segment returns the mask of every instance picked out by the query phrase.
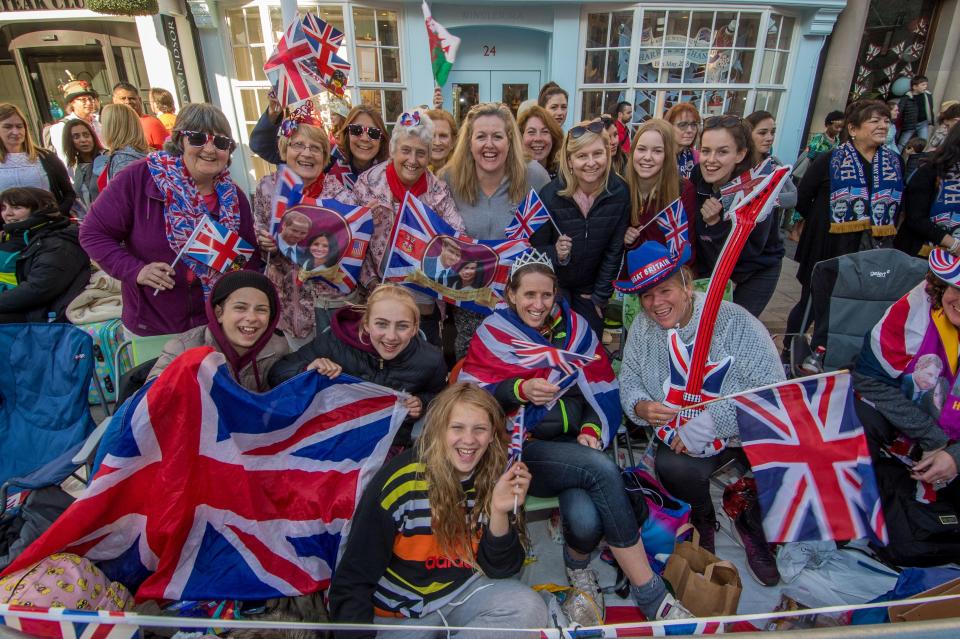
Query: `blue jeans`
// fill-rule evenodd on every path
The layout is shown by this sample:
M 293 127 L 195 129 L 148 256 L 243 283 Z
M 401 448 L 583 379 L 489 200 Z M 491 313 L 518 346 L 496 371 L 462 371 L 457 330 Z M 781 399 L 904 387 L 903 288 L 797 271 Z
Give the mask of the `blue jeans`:
M 566 542 L 572 549 L 584 554 L 590 553 L 604 536 L 611 546 L 621 548 L 633 546 L 640 539 L 638 522 L 624 488 L 619 468 L 613 460 L 601 451 L 589 448 L 572 441 L 552 441 L 530 440 L 523 447 L 522 461 L 528 466 L 532 476 L 529 493 L 537 497 L 558 497 Z

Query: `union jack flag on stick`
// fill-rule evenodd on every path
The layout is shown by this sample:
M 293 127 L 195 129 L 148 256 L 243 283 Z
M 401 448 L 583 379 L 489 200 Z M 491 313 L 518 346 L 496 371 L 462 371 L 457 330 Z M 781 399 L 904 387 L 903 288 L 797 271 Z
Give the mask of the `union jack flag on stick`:
M 524 201 L 517 209 L 514 220 L 505 228 L 505 235 L 507 239 L 516 240 L 528 240 L 544 222 L 549 221 L 557 229 L 558 234 L 562 234 L 534 189 L 531 189 Z
M 316 71 L 320 84 L 336 95 L 343 97 L 348 74 L 351 67 L 350 63 L 336 55 L 344 37 L 343 33 L 313 14 L 307 13 L 301 21 L 303 31 L 306 38 L 313 46 L 316 56 Z
M 279 40 L 275 49 L 264 65 L 264 73 L 270 81 L 279 102 L 284 106 L 305 100 L 322 92 L 325 88 L 318 67 L 317 46 L 314 40 L 305 33 L 302 22 L 298 16 L 287 28 Z
M 886 544 L 886 528 L 874 472 L 862 427 L 856 416 L 849 373 L 834 375 L 795 380 L 734 397 L 738 407 L 738 423 L 742 443 L 756 478 L 766 538 L 770 543 L 825 540 L 847 540 L 867 537 Z
M 681 200 L 678 198 L 654 217 L 657 224 L 664 234 L 668 247 L 673 255 L 680 255 L 684 247 L 689 244 L 688 233 L 689 228 L 687 215 Z
M 93 482 L 79 499 L 6 569 L 6 574 L 28 567 L 57 551 L 70 552 L 92 559 L 111 578 L 128 586 L 138 599 L 196 600 L 215 599 L 255 600 L 306 595 L 327 587 L 349 530 L 355 507 L 369 478 L 380 468 L 394 436 L 407 412 L 395 391 L 343 375 L 334 380 L 315 374 L 302 374 L 263 394 L 248 391 L 233 380 L 222 354 L 201 346 L 179 356 L 115 415 L 101 445 Z
M 183 247 L 171 266 L 175 265 L 182 256 L 186 256 L 204 264 L 210 268 L 222 273 L 238 261 L 241 265 L 251 258 L 255 249 L 237 233 L 216 222 L 209 218 L 204 217 L 203 221 L 196 226 L 193 233 Z

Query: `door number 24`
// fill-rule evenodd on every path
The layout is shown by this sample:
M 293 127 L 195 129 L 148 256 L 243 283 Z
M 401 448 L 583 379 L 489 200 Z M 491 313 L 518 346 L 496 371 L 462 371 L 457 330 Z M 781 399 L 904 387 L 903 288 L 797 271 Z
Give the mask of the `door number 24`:
M 485 57 L 496 56 L 496 46 L 482 45 L 482 55 Z

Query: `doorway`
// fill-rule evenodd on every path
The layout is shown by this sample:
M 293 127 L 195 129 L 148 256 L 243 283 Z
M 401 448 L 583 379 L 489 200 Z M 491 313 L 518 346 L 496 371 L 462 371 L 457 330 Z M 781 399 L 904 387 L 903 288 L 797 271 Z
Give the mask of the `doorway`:
M 541 78 L 540 71 L 452 71 L 449 76 L 449 82 L 444 89 L 446 102 L 451 99 L 455 119 L 459 125 L 471 107 L 478 103 L 491 102 L 503 102 L 508 106 L 516 118 L 518 106 L 526 100 L 536 97 L 539 90 Z
M 108 75 L 107 65 L 100 46 L 81 46 L 75 47 L 28 49 L 23 51 L 23 59 L 33 91 L 37 109 L 43 122 L 50 123 L 59 120 L 66 114 L 63 96 L 59 87 L 71 79 L 86 80 L 100 96 L 109 96 L 112 88 Z

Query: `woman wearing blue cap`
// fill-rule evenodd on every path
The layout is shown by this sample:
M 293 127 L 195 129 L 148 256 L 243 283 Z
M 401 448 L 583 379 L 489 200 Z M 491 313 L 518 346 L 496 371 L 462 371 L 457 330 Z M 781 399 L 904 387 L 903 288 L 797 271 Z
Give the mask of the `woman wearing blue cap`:
M 642 310 L 630 328 L 620 372 L 620 397 L 623 410 L 631 421 L 659 430 L 671 424 L 679 411 L 667 402 L 667 387 L 671 377 L 671 345 L 692 350 L 706 296 L 693 290 L 693 279 L 688 262 L 690 258 L 689 246 L 684 246 L 678 255 L 660 243 L 649 241 L 627 254 L 627 279 L 614 284 L 618 290 L 639 295 Z M 749 464 L 739 445 L 735 406 L 730 402 L 717 402 L 707 407 L 701 415 L 686 423 L 667 444 L 660 442 L 656 450 L 655 469 L 664 486 L 673 494 L 691 504 L 691 521 L 700 533 L 701 545 L 713 551 L 716 517 L 709 491 L 709 475 L 734 459 L 749 469 Z M 763 325 L 741 306 L 722 301 L 716 318 L 709 356 L 710 362 L 721 362 L 729 356 L 732 360 L 719 388 L 721 396 L 784 380 L 784 374 L 775 347 Z M 775 585 L 779 580 L 776 563 L 762 532 L 759 508 L 755 502 L 734 520 L 747 552 L 748 565 L 756 580 L 764 585 Z M 719 450 L 710 444 L 720 439 L 727 444 Z

